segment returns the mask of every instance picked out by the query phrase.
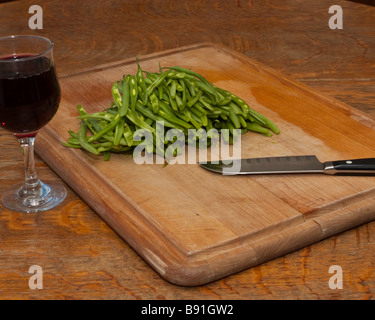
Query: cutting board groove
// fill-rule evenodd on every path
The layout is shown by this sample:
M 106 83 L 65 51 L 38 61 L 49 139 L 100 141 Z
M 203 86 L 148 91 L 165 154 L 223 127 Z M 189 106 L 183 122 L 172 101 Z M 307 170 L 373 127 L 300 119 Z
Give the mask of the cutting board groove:
M 113 82 L 121 78 L 123 74 L 137 72 L 134 58 L 100 66 L 74 74 L 61 76 L 62 100 L 57 116 L 39 134 L 36 146 L 37 153 L 82 199 L 165 279 L 175 284 L 189 286 L 205 284 L 312 244 L 343 231 L 375 219 L 375 177 L 337 177 L 320 174 L 256 176 L 221 176 L 202 169 L 198 164 L 150 165 L 136 165 L 131 155 L 113 155 L 109 162 L 80 150 L 65 148 L 60 144 L 68 138 L 67 130 L 78 130 L 76 105 L 81 104 L 90 112 L 99 111 L 109 106 L 112 99 L 110 89 Z M 199 72 L 216 85 L 233 92 L 245 100 L 255 109 L 272 119 L 281 128 L 281 134 L 270 137 L 248 132 L 241 140 L 241 157 L 254 157 L 314 154 L 322 161 L 367 157 L 375 157 L 375 140 L 374 121 L 360 112 L 330 97 L 326 97 L 308 87 L 234 51 L 211 44 L 201 44 L 138 57 L 144 70 L 157 71 L 160 63 L 164 66 L 179 65 Z

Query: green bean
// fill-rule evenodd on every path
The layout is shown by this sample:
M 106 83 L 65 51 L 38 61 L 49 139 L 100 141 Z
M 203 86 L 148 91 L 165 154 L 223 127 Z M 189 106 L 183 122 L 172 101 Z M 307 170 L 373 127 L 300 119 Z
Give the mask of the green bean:
M 190 117 L 189 119 L 187 116 L 180 112 L 179 112 L 175 114 L 176 117 L 182 120 L 187 123 L 191 122 L 190 121 Z M 194 126 L 190 125 L 191 128 Z
M 78 105 L 77 108 L 80 115 L 79 119 L 80 118 L 84 117 L 83 120 L 86 124 L 87 126 L 94 135 L 97 131 L 95 127 L 93 125 L 90 120 L 85 117 L 88 116 L 89 116 L 85 110 L 81 105 Z
M 99 124 L 99 120 L 87 118 L 87 122 L 86 123 L 88 127 L 93 134 L 96 134 L 99 130 L 100 132 L 101 128 Z
M 249 111 L 251 115 L 265 126 L 270 129 L 276 134 L 278 134 L 280 131 L 278 127 L 269 119 L 263 115 L 256 111 L 250 108 L 250 111 Z
M 202 125 L 206 127 L 208 124 L 208 119 L 206 114 L 202 114 L 200 117 L 201 123 L 202 121 Z
M 112 91 L 111 89 L 113 99 L 115 103 L 118 107 L 122 104 L 122 101 L 120 93 L 118 86 L 117 87 L 118 82 L 116 81 L 112 86 Z
M 102 142 L 93 144 L 94 147 L 98 149 L 98 148 L 102 147 L 104 148 L 108 147 L 112 147 L 113 146 L 113 142 L 109 141 L 105 141 L 107 142 Z
M 196 81 L 198 88 L 213 96 L 215 100 L 214 102 L 218 103 L 219 98 L 218 97 L 217 93 L 214 88 L 210 85 L 200 81 Z
M 187 79 L 185 79 L 183 80 L 189 92 L 191 97 L 194 97 L 196 95 L 196 91 L 193 84 L 192 83 L 192 82 Z
M 159 112 L 161 108 L 164 112 L 170 115 L 174 116 L 174 112 L 173 111 L 170 107 L 169 104 L 164 101 L 159 99 L 158 103 L 159 105 Z
M 180 86 L 181 86 L 182 98 L 181 96 L 182 102 L 182 107 L 185 108 L 187 101 L 187 92 L 185 82 L 182 80 L 180 80 L 178 81 Z
M 191 97 L 187 102 L 188 103 L 186 103 L 188 107 L 190 107 L 195 104 L 196 104 L 199 99 L 200 99 L 202 95 L 202 91 L 199 91 L 197 95 L 196 93 L 196 95 Z
M 71 144 L 76 145 L 80 145 L 80 143 L 78 137 L 76 138 L 71 137 L 68 139 L 68 143 Z
M 210 105 L 207 101 L 204 100 L 202 96 L 197 100 L 204 106 L 204 107 L 210 110 L 215 110 L 214 106 Z
M 154 80 L 154 81 L 147 89 L 147 95 L 149 96 L 157 86 L 161 84 L 165 78 L 171 71 L 172 70 L 170 70 L 163 73 L 158 77 Z
M 201 120 L 198 118 L 193 114 L 188 111 L 188 109 L 184 109 L 182 113 L 186 116 L 196 129 L 200 129 L 202 126 Z
M 214 111 L 210 113 L 212 113 L 222 115 L 224 115 L 228 117 L 230 113 L 228 108 L 228 110 L 227 110 L 220 108 L 218 108 Z
M 78 140 L 78 134 L 71 130 L 68 130 L 69 135 L 73 138 L 77 138 Z
M 166 119 L 158 115 L 153 113 L 150 109 L 138 103 L 137 106 L 137 110 L 138 110 L 143 114 L 149 118 L 153 119 L 155 122 L 158 121 L 163 121 L 165 126 L 173 128 L 177 126 L 173 124 Z M 159 111 L 160 113 L 160 110 Z
M 176 81 L 172 80 L 172 82 L 169 90 L 170 94 L 170 97 L 174 99 L 176 98 Z
M 256 123 L 248 123 L 247 125 L 247 129 L 251 131 L 252 131 L 264 134 L 267 136 L 271 136 L 272 135 L 268 129 L 263 127 Z
M 130 76 L 130 82 L 129 80 L 130 89 L 130 93 L 131 109 L 134 113 L 135 110 L 135 106 L 138 98 L 138 89 L 137 85 L 136 78 L 135 76 Z
M 137 66 L 138 66 L 136 78 L 137 82 L 138 85 L 140 90 L 138 90 L 140 96 L 144 106 L 145 105 L 147 104 L 148 97 L 146 85 L 142 70 L 137 60 Z
M 68 138 L 68 143 L 77 144 L 79 144 L 79 136 L 78 134 L 74 134 L 74 137 L 72 134 L 72 136 Z
M 151 104 L 153 112 L 156 113 L 158 112 L 159 108 L 159 104 L 158 100 L 159 101 L 155 93 L 152 93 L 150 97 Z
M 229 143 L 230 141 L 230 129 L 228 127 L 227 123 L 225 122 L 222 123 L 222 128 L 220 129 L 221 136 L 226 143 Z M 222 129 L 228 129 L 226 130 L 221 130 Z
M 165 110 L 159 110 L 159 115 L 170 122 L 175 124 L 178 125 L 174 127 L 176 127 L 179 126 L 183 128 L 188 129 L 193 128 L 191 127 L 193 126 L 188 123 L 189 119 L 183 119 L 179 118 L 173 114 L 169 114 L 165 112 L 163 111 Z
M 175 98 L 178 109 L 181 111 L 184 109 L 184 105 L 182 100 L 179 95 L 176 95 Z
M 216 90 L 220 100 L 219 99 L 218 105 L 223 106 L 224 106 L 230 103 L 232 99 L 231 95 L 228 93 L 223 92 L 215 87 L 214 87 Z
M 210 112 L 206 110 L 205 110 L 203 106 L 201 104 L 197 103 L 195 103 L 192 107 L 199 111 L 203 114 L 207 114 Z
M 133 144 L 133 133 L 128 124 L 125 124 L 123 134 L 123 136 L 128 146 L 131 147 Z
M 163 98 L 163 92 L 164 94 L 163 89 L 163 87 L 161 86 L 159 86 L 157 87 L 158 91 L 158 96 L 161 101 Z
M 200 117 L 204 114 L 195 108 L 193 107 L 189 109 L 190 112 L 198 116 L 199 117 Z
M 113 143 L 115 138 L 114 137 L 113 135 L 111 136 L 107 134 L 104 134 L 103 137 L 105 139 L 108 141 Z M 115 147 L 122 146 L 126 146 L 128 145 L 125 139 L 122 137 L 119 142 L 118 146 L 113 146 Z
M 121 117 L 125 115 L 126 115 L 127 111 L 129 107 L 130 93 L 130 87 L 128 81 L 125 79 L 123 79 L 122 84 L 122 90 L 123 92 L 122 97 L 121 106 L 119 109 L 119 113 Z
M 170 104 L 173 110 L 178 111 L 178 107 L 176 102 L 175 99 L 174 99 L 170 96 L 170 92 L 169 92 L 168 88 L 164 87 L 165 89 L 165 91 L 168 97 L 168 101 Z
M 249 106 L 241 99 L 237 96 L 233 94 L 231 94 L 232 100 L 233 101 L 239 106 L 240 106 L 242 110 L 244 113 L 248 113 L 249 111 Z
M 212 128 L 213 130 L 213 125 L 211 119 L 207 117 L 207 123 L 206 128 L 208 134 Z
M 245 119 L 250 120 L 248 121 L 253 122 L 257 120 L 249 113 L 247 114 L 246 115 Z
M 150 118 L 145 118 L 145 121 L 148 125 L 153 126 L 155 122 L 153 122 L 155 121 Z
M 117 146 L 120 142 L 120 140 L 122 136 L 124 130 L 125 120 L 121 118 L 117 125 L 115 129 L 114 140 L 113 145 Z M 121 114 L 120 115 L 121 117 Z
M 172 78 L 168 78 L 168 80 L 164 81 L 164 83 L 168 88 L 170 86 L 173 81 L 173 79 Z
M 144 79 L 146 86 L 149 85 L 150 85 L 154 82 L 149 78 L 151 77 L 145 77 Z M 147 94 L 147 91 L 146 92 Z
M 178 80 L 174 80 L 176 83 L 176 91 L 178 92 L 182 92 L 183 91 L 183 87 L 181 85 Z
M 110 150 L 108 149 L 109 150 L 104 150 L 102 151 L 104 155 L 104 161 L 109 161 L 110 159 Z
M 80 144 L 82 148 L 89 152 L 97 155 L 100 154 L 95 147 L 91 145 L 88 141 L 86 137 L 87 130 L 87 126 L 85 122 L 83 121 L 81 121 L 80 129 L 79 130 L 78 137 Z
M 236 129 L 240 129 L 241 128 L 241 124 L 239 119 L 234 110 L 235 109 L 230 109 L 229 114 L 229 118 L 233 123 L 233 124 Z
M 107 109 L 104 111 L 114 116 L 116 116 L 118 113 L 118 108 L 116 111 L 116 109 L 112 107 Z M 113 120 L 113 117 L 112 118 Z
M 178 79 L 195 79 L 195 77 L 184 72 L 170 72 L 167 77 L 167 78 Z
M 112 145 L 108 146 L 102 147 L 97 148 L 97 151 L 100 153 L 111 150 L 112 149 Z
M 82 149 L 82 147 L 79 143 L 79 145 L 67 143 L 65 142 L 60 143 L 64 146 L 71 148 L 80 149 Z
M 245 128 L 247 127 L 247 123 L 243 116 L 239 115 L 238 116 L 238 117 L 242 127 Z
M 227 127 L 232 135 L 235 128 L 236 129 L 231 121 L 227 121 L 225 122 L 226 124 L 226 129 Z
M 169 69 L 181 72 L 184 72 L 186 74 L 191 75 L 198 78 L 199 79 L 207 85 L 210 86 L 212 85 L 200 74 L 191 70 L 182 67 L 176 66 Z
M 202 101 L 197 101 L 195 104 L 195 105 L 200 107 L 204 109 L 207 109 L 212 112 L 216 110 L 216 108 L 212 106 L 207 103 L 206 102 L 204 106 L 201 102 Z
M 229 106 L 229 110 L 232 109 L 236 115 L 241 115 L 245 116 L 245 115 L 240 108 L 240 107 L 231 101 L 228 105 Z
M 87 139 L 88 142 L 92 142 L 97 140 L 105 134 L 109 132 L 115 128 L 120 120 L 120 118 L 121 118 L 119 114 L 117 114 L 110 123 L 106 125 L 103 129 Z
M 170 103 L 169 101 L 170 99 L 164 88 L 165 87 L 160 86 L 157 88 L 161 88 L 162 92 L 162 98 L 159 100 L 162 100 L 169 105 Z
M 96 113 L 88 114 L 83 114 L 80 116 L 76 118 L 80 119 L 84 119 L 83 120 L 87 119 L 104 120 L 109 121 L 109 122 L 113 120 L 114 116 L 113 114 L 106 112 L 100 112 Z

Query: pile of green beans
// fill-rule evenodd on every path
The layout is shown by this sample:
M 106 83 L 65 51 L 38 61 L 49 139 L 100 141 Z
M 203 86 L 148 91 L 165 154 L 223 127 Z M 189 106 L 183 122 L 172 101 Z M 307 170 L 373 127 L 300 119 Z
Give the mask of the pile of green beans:
M 250 130 L 269 136 L 280 133 L 278 127 L 270 120 L 250 107 L 247 103 L 237 96 L 208 82 L 202 75 L 189 69 L 178 67 L 159 68 L 159 72 L 149 72 L 142 70 L 138 62 L 138 69 L 136 75 L 127 74 L 120 80 L 115 82 L 111 88 L 113 99 L 110 107 L 100 112 L 88 114 L 81 105 L 77 106 L 81 123 L 78 132 L 69 131 L 70 137 L 64 146 L 83 149 L 96 155 L 103 154 L 105 160 L 109 160 L 111 152 L 118 153 L 130 150 L 142 142 L 133 140 L 135 131 L 140 128 L 150 130 L 154 135 L 156 122 L 163 121 L 165 127 L 181 129 L 187 138 L 189 129 L 204 129 L 207 133 L 211 129 L 215 129 L 219 132 L 223 129 L 229 129 L 229 143 L 233 142 L 233 129 L 239 129 L 242 135 Z M 152 152 L 157 152 L 158 144 L 154 143 Z M 165 146 L 172 142 L 164 141 Z

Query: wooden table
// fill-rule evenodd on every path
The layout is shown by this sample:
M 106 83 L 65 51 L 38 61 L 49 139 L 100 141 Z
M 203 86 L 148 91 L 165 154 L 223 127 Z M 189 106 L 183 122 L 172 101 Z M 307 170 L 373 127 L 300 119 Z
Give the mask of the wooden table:
M 232 1 L 228 0 L 126 1 L 121 0 L 80 2 L 74 1 L 41 0 L 37 2 L 43 9 L 43 30 L 30 30 L 28 24 L 31 14 L 27 13 L 34 1 L 15 1 L 0 4 L 0 36 L 12 34 L 35 34 L 50 37 L 55 44 L 56 65 L 60 75 L 72 74 L 99 64 L 202 42 L 213 42 L 236 50 L 308 85 L 375 117 L 375 7 L 348 1 L 334 1 L 343 8 L 343 29 L 332 30 L 328 27 L 330 2 L 322 0 L 310 1 L 291 0 L 287 1 Z M 375 262 L 375 222 L 369 223 L 237 274 L 200 287 L 179 287 L 164 281 L 69 188 L 66 201 L 56 209 L 40 214 L 24 214 L 11 212 L 0 205 L 0 299 L 373 299 L 375 280 L 373 269 Z M 16 140 L 8 133 L 0 130 L 0 143 L 3 147 L 0 157 L 0 193 L 13 184 L 23 180 L 23 159 Z M 43 267 L 43 289 L 30 290 L 28 283 L 31 275 L 28 271 L 33 264 Z M 331 275 L 328 268 L 338 264 L 343 270 L 343 289 L 330 290 L 329 283 Z M 37 158 L 37 169 L 42 179 L 59 179 L 45 163 Z

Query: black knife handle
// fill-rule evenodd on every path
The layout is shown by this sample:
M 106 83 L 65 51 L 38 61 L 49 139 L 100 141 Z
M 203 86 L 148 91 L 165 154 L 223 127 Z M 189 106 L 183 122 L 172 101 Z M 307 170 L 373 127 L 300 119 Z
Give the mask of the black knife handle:
M 375 175 L 375 158 L 365 158 L 361 159 L 344 160 L 325 162 L 325 173 L 337 175 Z

